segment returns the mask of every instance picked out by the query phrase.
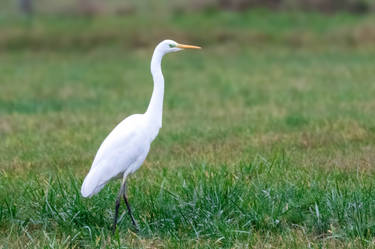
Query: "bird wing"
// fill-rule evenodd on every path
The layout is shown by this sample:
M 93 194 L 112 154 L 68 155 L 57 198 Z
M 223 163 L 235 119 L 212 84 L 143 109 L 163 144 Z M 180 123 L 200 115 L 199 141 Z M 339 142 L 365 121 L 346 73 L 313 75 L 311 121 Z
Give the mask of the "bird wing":
M 117 125 L 111 133 L 105 139 L 98 150 L 90 170 L 83 183 L 81 191 L 83 196 L 91 196 L 100 191 L 103 186 L 110 180 L 119 176 L 127 170 L 139 157 L 144 155 L 144 151 L 148 148 L 144 143 L 138 128 L 142 121 L 142 114 L 136 114 L 130 116 Z

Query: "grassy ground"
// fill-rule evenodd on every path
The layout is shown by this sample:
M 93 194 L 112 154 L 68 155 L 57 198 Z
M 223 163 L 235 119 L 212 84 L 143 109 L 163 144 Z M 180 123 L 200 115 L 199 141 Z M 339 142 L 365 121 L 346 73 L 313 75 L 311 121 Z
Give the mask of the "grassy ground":
M 92 248 L 96 247 L 123 248 L 206 248 L 375 248 L 375 208 L 374 171 L 375 148 L 374 83 L 375 48 L 372 44 L 373 17 L 304 15 L 298 14 L 245 13 L 236 16 L 230 13 L 207 13 L 155 21 L 139 18 L 139 30 L 118 31 L 122 24 L 130 26 L 136 22 L 136 16 L 129 19 L 101 18 L 92 20 L 78 19 L 57 21 L 45 18 L 35 20 L 30 29 L 22 20 L 1 26 L 4 35 L 0 39 L 0 137 L 0 245 L 4 248 Z M 130 114 L 144 112 L 153 88 L 148 69 L 153 47 L 162 34 L 180 41 L 197 41 L 206 46 L 202 51 L 189 51 L 168 55 L 164 60 L 166 87 L 163 127 L 144 165 L 129 181 L 129 197 L 141 229 L 138 234 L 133 231 L 128 215 L 122 216 L 117 234 L 111 237 L 110 230 L 119 183 L 111 183 L 93 199 L 83 199 L 79 194 L 80 185 L 101 142 L 115 124 Z M 108 31 L 111 39 L 96 39 Z

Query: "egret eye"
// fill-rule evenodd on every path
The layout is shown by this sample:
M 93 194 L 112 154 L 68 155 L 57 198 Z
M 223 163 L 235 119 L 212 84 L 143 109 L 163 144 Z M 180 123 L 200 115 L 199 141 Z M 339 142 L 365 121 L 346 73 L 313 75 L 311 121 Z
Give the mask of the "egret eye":
M 172 48 L 176 47 L 177 46 L 173 44 L 169 44 L 169 47 Z

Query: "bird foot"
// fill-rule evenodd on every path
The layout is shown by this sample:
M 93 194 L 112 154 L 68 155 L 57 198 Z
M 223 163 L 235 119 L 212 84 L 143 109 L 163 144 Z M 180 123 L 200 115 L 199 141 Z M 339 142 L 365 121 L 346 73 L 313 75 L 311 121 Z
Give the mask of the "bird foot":
M 139 232 L 140 230 L 138 223 L 136 221 L 132 219 L 133 226 L 136 232 Z

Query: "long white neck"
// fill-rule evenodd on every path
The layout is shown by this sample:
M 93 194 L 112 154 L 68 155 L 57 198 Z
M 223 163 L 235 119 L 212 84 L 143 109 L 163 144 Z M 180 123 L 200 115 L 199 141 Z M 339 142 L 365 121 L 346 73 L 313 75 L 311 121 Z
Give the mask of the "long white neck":
M 164 78 L 161 69 L 161 62 L 163 55 L 160 51 L 156 48 L 152 57 L 151 64 L 151 73 L 153 78 L 154 86 L 152 96 L 149 105 L 145 114 L 151 124 L 156 126 L 159 129 L 162 125 L 162 114 L 163 108 L 164 86 Z

